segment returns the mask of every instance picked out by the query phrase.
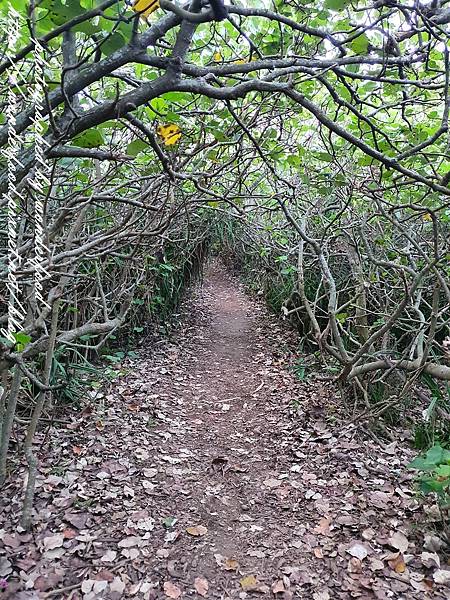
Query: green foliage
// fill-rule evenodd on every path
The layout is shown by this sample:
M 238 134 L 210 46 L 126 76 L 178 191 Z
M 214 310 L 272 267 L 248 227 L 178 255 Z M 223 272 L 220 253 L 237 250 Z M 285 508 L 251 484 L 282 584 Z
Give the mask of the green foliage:
M 105 142 L 104 138 L 101 132 L 97 129 L 89 129 L 83 133 L 73 139 L 72 143 L 76 146 L 83 148 L 95 148 L 100 146 L 104 144 Z
M 16 346 L 15 347 L 17 352 L 22 352 L 26 347 L 32 339 L 30 335 L 26 334 L 23 332 L 16 332 L 18 333 L 13 333 L 13 336 L 16 342 Z
M 420 456 L 414 459 L 408 466 L 410 468 L 419 472 L 418 480 L 420 489 L 423 494 L 435 494 L 442 505 L 447 505 L 450 501 L 450 450 L 437 445 L 429 449 L 424 456 Z

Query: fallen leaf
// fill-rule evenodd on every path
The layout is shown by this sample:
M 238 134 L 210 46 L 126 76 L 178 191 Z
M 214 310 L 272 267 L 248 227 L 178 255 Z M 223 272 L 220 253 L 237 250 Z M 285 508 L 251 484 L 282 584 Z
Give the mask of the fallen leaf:
M 252 550 L 247 553 L 250 557 L 251 556 L 259 558 L 265 558 L 266 555 L 265 552 L 264 552 L 260 550 Z
M 81 590 L 83 594 L 88 594 L 92 589 L 95 582 L 95 580 L 87 579 L 83 581 L 81 585 Z
M 439 569 L 434 572 L 433 577 L 434 581 L 439 584 L 445 584 L 450 583 L 450 570 L 447 570 Z
M 104 592 L 108 586 L 108 582 L 106 581 L 95 581 L 92 590 L 96 597 L 102 594 L 103 590 Z
M 20 548 L 21 542 L 18 536 L 16 535 L 7 534 L 1 535 L 4 530 L 0 530 L 0 538 L 4 545 L 14 549 Z
M 402 553 L 404 553 L 408 550 L 409 542 L 405 535 L 399 531 L 396 531 L 389 539 L 389 544 L 393 547 L 400 551 Z
M 436 567 L 440 568 L 440 556 L 435 553 L 426 552 L 422 552 L 420 556 L 422 561 L 422 564 L 428 568 Z
M 4 556 L 0 556 L 0 577 L 5 577 L 9 575 L 12 571 L 12 565 L 10 561 L 5 557 Z
M 353 557 L 349 560 L 349 561 L 347 569 L 349 573 L 361 573 L 362 571 L 362 562 L 359 558 Z
M 329 526 L 330 528 L 331 519 L 329 518 L 322 518 L 314 529 L 314 533 L 325 535 L 329 535 Z
M 164 541 L 168 542 L 172 542 L 176 540 L 179 537 L 180 533 L 179 531 L 169 531 L 165 534 L 164 539 Z
M 271 489 L 277 488 L 278 487 L 282 485 L 282 483 L 281 481 L 274 478 L 271 478 L 264 481 L 263 484 Z
M 50 590 L 56 589 L 62 580 L 63 576 L 60 570 L 59 574 L 55 572 L 46 573 L 46 575 L 37 577 L 34 582 L 34 589 L 43 592 Z
M 320 590 L 322 591 L 318 591 L 313 594 L 313 599 L 316 600 L 330 600 L 330 595 L 328 591 L 326 590 Z
M 284 585 L 283 580 L 278 580 L 272 584 L 272 591 L 274 594 L 281 593 L 285 592 L 286 590 Z
M 70 528 L 66 528 L 65 530 L 64 528 L 63 535 L 64 539 L 71 539 L 75 538 L 78 534 L 74 529 Z
M 196 577 L 194 581 L 194 587 L 197 593 L 202 596 L 206 596 L 208 592 L 209 586 L 208 581 L 204 578 L 200 577 Z
M 363 545 L 359 543 L 355 543 L 347 549 L 347 553 L 356 558 L 357 558 L 362 561 L 363 559 L 367 557 L 368 553 L 367 549 Z
M 56 535 L 47 537 L 43 539 L 43 542 L 45 549 L 49 550 L 61 547 L 63 544 L 64 539 L 63 535 L 59 534 Z
M 208 530 L 205 526 L 201 525 L 195 525 L 197 526 L 192 526 L 187 528 L 186 530 L 189 535 L 196 537 L 202 536 L 206 534 Z
M 163 586 L 164 590 L 166 596 L 175 600 L 181 596 L 181 589 L 170 581 L 166 581 Z
M 243 590 L 245 591 L 249 591 L 255 589 L 259 584 L 256 577 L 253 575 L 249 575 L 240 579 L 240 584 Z
M 89 513 L 73 512 L 67 511 L 64 515 L 64 520 L 77 529 L 83 529 L 86 527 L 87 521 L 89 517 Z
M 123 548 L 130 548 L 138 545 L 142 538 L 134 536 L 130 536 L 130 537 L 125 538 L 118 542 L 118 547 Z
M 102 556 L 100 560 L 103 562 L 113 562 L 115 559 L 117 555 L 117 552 L 113 550 L 107 550 L 105 554 Z
M 399 574 L 405 572 L 406 568 L 406 565 L 404 561 L 403 556 L 400 552 L 397 556 L 388 561 L 388 563 L 392 570 Z
M 383 570 L 384 568 L 384 563 L 380 560 L 376 558 L 371 558 L 370 561 L 370 568 L 372 571 Z
M 151 479 L 152 478 L 156 476 L 158 472 L 156 468 L 144 468 L 143 471 L 144 477 Z
M 111 583 L 109 584 L 110 586 L 110 592 L 116 592 L 119 594 L 123 594 L 124 591 L 126 586 L 123 580 L 119 577 L 115 577 Z
M 218 553 L 214 554 L 214 555 L 216 562 L 218 565 L 226 570 L 232 571 L 236 571 L 239 567 L 239 565 L 238 561 L 232 558 L 228 558 Z

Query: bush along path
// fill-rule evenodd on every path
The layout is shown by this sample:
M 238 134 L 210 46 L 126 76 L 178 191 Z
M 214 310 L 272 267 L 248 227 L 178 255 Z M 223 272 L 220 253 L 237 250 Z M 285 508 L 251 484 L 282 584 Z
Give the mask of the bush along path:
M 37 440 L 42 461 L 32 530 L 29 534 L 16 527 L 22 490 L 7 484 L 1 499 L 0 562 L 4 598 L 19 600 L 49 598 L 70 600 L 196 598 L 301 598 L 319 600 L 362 598 L 447 598 L 450 590 L 450 573 L 438 536 L 421 531 L 422 510 L 406 467 L 414 452 L 396 442 L 384 448 L 365 438 L 340 414 L 339 403 L 331 386 L 314 379 L 299 381 L 291 368 L 292 334 L 245 295 L 233 278 L 216 266 L 184 307 L 184 320 L 171 342 L 161 340 L 154 353 L 141 352 L 138 360 L 126 361 L 126 373 L 96 396 L 80 413 L 66 416 L 66 423 L 41 432 Z

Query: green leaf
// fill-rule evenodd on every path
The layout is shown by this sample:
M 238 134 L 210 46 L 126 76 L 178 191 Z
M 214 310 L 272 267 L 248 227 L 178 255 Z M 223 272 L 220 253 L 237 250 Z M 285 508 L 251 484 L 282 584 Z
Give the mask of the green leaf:
M 413 461 L 408 464 L 407 467 L 411 469 L 423 471 L 432 471 L 437 466 L 433 463 L 428 463 L 425 459 L 420 457 L 416 457 Z
M 16 348 L 18 352 L 20 352 L 24 350 L 27 345 L 31 340 L 32 339 L 30 335 L 26 334 L 23 332 L 18 332 L 12 334 L 14 338 L 16 341 Z
M 436 470 L 436 475 L 440 477 L 450 478 L 450 465 L 446 464 L 441 464 Z
M 333 156 L 328 153 L 322 152 L 315 152 L 314 155 L 316 158 L 323 162 L 332 162 L 333 160 Z
M 435 445 L 427 451 L 426 456 L 426 458 L 427 462 L 431 463 L 438 464 L 442 462 L 443 456 L 444 451 L 442 447 L 438 445 Z
M 136 139 L 128 144 L 127 148 L 126 153 L 131 156 L 137 156 L 140 152 L 144 151 L 148 148 L 148 144 L 142 140 L 140 139 Z
M 98 147 L 104 144 L 104 139 L 101 133 L 96 129 L 90 129 L 75 137 L 71 142 L 76 146 L 84 148 L 93 148 Z
M 169 528 L 173 527 L 177 521 L 177 518 L 173 517 L 168 517 L 164 519 L 163 518 L 162 524 L 163 522 L 164 527 Z
M 111 35 L 107 37 L 101 46 L 101 50 L 103 55 L 108 56 L 114 52 L 120 49 L 125 46 L 125 41 L 123 37 L 120 32 L 116 32 Z
M 351 2 L 351 0 L 326 0 L 325 5 L 326 8 L 336 11 L 338 11 L 342 10 L 348 6 Z
M 48 3 L 49 13 L 49 17 L 52 22 L 59 26 L 63 24 L 84 12 L 84 10 L 81 6 L 77 0 L 71 0 L 67 4 L 63 4 L 60 0 L 53 0 Z
M 355 54 L 366 54 L 368 49 L 369 43 L 370 43 L 369 39 L 365 33 L 360 35 L 349 44 L 351 48 Z

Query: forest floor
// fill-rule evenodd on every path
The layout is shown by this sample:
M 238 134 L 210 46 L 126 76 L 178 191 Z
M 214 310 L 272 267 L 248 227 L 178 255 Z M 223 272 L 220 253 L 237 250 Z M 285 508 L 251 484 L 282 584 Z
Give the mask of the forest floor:
M 437 536 L 423 527 L 424 515 L 406 465 L 414 453 L 399 441 L 381 448 L 350 422 L 332 386 L 312 377 L 299 380 L 292 368 L 296 337 L 258 303 L 248 298 L 234 278 L 216 266 L 184 305 L 183 323 L 168 342 L 161 339 L 155 351 L 140 351 L 138 359 L 125 361 L 127 372 L 102 390 L 79 414 L 65 413 L 66 423 L 42 432 L 38 440 L 41 463 L 34 529 L 28 534 L 16 526 L 22 492 L 16 476 L 2 489 L 0 543 L 0 576 L 7 576 L 9 586 L 0 598 L 82 600 L 133 598 L 146 600 L 175 598 L 250 599 L 254 597 L 319 600 L 351 599 L 449 598 L 450 572 Z

